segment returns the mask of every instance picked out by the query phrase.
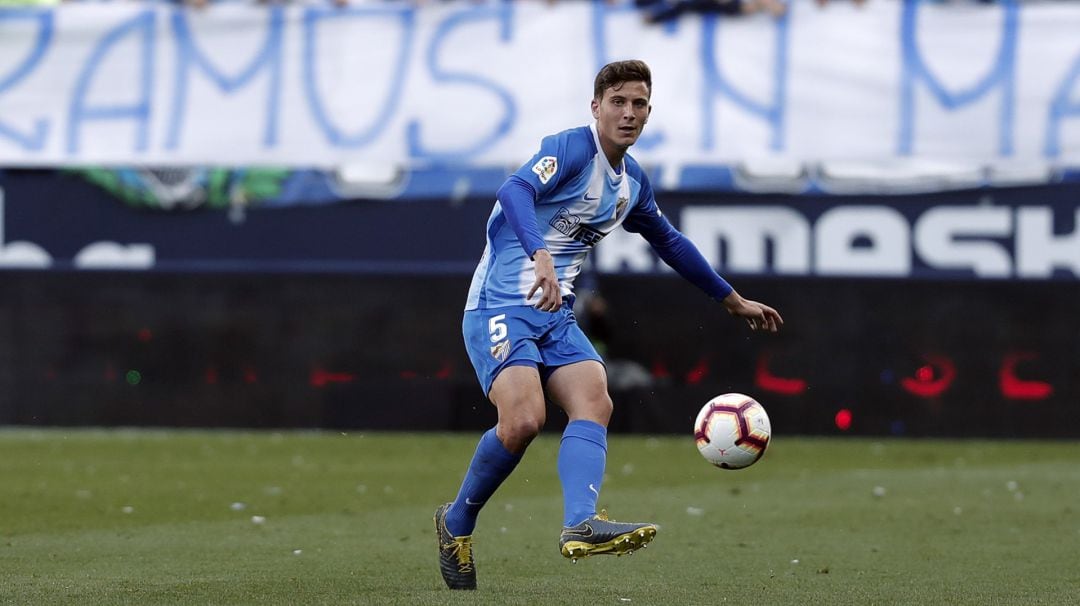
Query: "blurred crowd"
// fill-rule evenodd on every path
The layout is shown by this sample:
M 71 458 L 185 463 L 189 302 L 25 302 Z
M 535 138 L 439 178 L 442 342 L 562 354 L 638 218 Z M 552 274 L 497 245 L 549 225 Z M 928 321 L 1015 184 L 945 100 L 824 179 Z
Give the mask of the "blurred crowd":
M 644 12 L 647 21 L 656 22 L 665 22 L 677 19 L 680 15 L 690 13 L 718 14 L 732 16 L 766 13 L 775 17 L 783 16 L 787 11 L 790 0 L 632 0 L 634 4 Z M 936 4 L 993 4 L 1002 0 L 926 0 Z M 817 6 L 824 8 L 831 4 L 845 3 L 861 6 L 871 0 L 813 0 Z M 606 0 L 617 2 L 618 0 Z
M 673 21 L 682 15 L 691 13 L 736 16 L 763 13 L 776 17 L 786 14 L 789 0 L 603 0 L 611 4 L 631 2 L 642 11 L 646 21 L 657 23 Z M 466 2 L 507 1 L 512 0 L 135 0 L 187 5 L 201 8 L 214 4 L 230 2 L 242 2 L 262 4 L 291 4 L 328 2 L 340 6 L 396 1 L 407 2 L 419 5 L 453 1 Z M 11 6 L 48 6 L 68 2 L 105 1 L 126 1 L 122 0 L 0 0 L 0 7 Z M 929 0 L 933 2 L 944 4 L 991 4 L 1002 0 Z M 815 4 L 823 8 L 830 4 L 848 3 L 860 6 L 872 0 L 814 0 Z M 589 0 L 544 0 L 549 3 Z

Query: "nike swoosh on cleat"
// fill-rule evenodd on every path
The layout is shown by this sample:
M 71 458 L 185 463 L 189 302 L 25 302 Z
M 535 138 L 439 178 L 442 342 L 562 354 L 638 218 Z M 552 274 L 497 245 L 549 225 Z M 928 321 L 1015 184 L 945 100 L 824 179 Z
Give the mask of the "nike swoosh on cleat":
M 586 525 L 584 530 L 572 530 L 568 529 L 563 532 L 564 535 L 572 535 L 584 537 L 591 537 L 594 533 L 592 528 L 590 525 Z
M 466 504 L 476 506 L 483 505 L 484 502 L 477 502 L 473 501 L 466 497 L 465 502 Z

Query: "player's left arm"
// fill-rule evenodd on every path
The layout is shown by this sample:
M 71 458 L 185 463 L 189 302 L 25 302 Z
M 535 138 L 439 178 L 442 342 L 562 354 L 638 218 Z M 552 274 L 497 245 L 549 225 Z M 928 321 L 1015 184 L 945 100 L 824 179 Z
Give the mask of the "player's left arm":
M 775 309 L 765 304 L 742 297 L 726 280 L 715 271 L 693 243 L 673 226 L 659 210 L 646 181 L 642 190 L 642 203 L 636 206 L 624 223 L 624 228 L 631 232 L 638 233 L 646 239 L 662 260 L 674 269 L 683 277 L 700 288 L 711 297 L 721 302 L 729 314 L 745 319 L 752 330 L 760 329 L 776 333 L 783 324 L 783 319 Z

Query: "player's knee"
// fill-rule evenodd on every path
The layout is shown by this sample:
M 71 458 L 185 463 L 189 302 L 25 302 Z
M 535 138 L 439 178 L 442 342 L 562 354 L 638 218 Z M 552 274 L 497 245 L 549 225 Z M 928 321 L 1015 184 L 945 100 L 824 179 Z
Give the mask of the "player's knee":
M 542 416 L 523 416 L 512 421 L 509 425 L 508 429 L 510 433 L 519 439 L 530 441 L 538 435 L 543 427 L 545 420 Z
M 592 415 L 596 421 L 606 426 L 613 413 L 613 402 L 609 395 L 605 392 L 601 397 L 594 399 L 590 406 Z
M 513 452 L 520 452 L 539 434 L 543 427 L 545 420 L 543 415 L 519 415 L 509 419 L 499 419 L 499 434 L 507 448 Z
M 591 420 L 606 426 L 610 419 L 613 413 L 613 402 L 609 395 L 605 392 L 599 392 L 586 398 L 582 398 L 568 403 L 565 407 L 571 418 L 579 418 Z

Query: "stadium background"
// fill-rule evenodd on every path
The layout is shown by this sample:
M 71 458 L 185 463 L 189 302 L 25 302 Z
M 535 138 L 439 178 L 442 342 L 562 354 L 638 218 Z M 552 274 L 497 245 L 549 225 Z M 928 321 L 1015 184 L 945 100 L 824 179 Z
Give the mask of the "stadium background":
M 497 162 L 406 157 L 388 166 L 348 157 L 335 167 L 305 165 L 302 150 L 289 162 L 238 166 L 208 151 L 204 166 L 162 161 L 163 151 L 131 152 L 130 112 L 114 122 L 118 162 L 109 141 L 109 116 L 91 111 L 113 72 L 102 70 L 97 88 L 80 99 L 94 144 L 65 156 L 43 141 L 45 157 L 31 153 L 33 115 L 19 91 L 35 86 L 25 47 L 0 66 L 0 119 L 3 288 L 0 292 L 0 425 L 471 429 L 491 426 L 494 416 L 478 388 L 459 340 L 460 311 L 496 187 L 531 148 Z M 778 433 L 815 435 L 1079 437 L 1080 293 L 1080 133 L 1076 127 L 1077 47 L 1071 53 L 1039 64 L 1017 60 L 1016 97 L 1024 97 L 1025 70 L 1045 69 L 1061 80 L 1059 149 L 1025 148 L 1023 119 L 1013 148 L 994 139 L 971 158 L 900 149 L 880 157 L 810 158 L 781 153 L 732 158 L 732 151 L 647 163 L 665 212 L 703 247 L 741 293 L 776 305 L 789 324 L 778 338 L 750 335 L 701 295 L 622 240 L 604 241 L 582 285 L 579 313 L 611 361 L 616 432 L 685 433 L 699 405 L 714 394 L 741 390 L 765 401 Z M 862 28 L 867 15 L 892 15 L 896 23 L 933 29 L 950 20 L 936 4 L 885 2 L 866 5 L 796 3 L 783 18 L 744 15 L 714 28 L 746 43 L 761 34 L 777 40 L 803 16 L 819 26 Z M 921 110 L 947 120 L 995 109 L 1008 86 L 981 73 L 1000 74 L 993 43 L 972 48 L 969 74 L 915 78 Z M 1009 20 L 1053 9 L 1075 20 L 1080 7 L 1006 4 L 954 8 L 993 24 L 985 38 L 1015 44 Z M 39 33 L 55 14 L 52 45 L 64 46 L 64 11 L 88 9 L 67 6 L 56 9 L 14 9 L 0 25 Z M 736 81 L 721 92 L 736 101 L 721 114 L 727 121 L 774 125 L 775 105 L 744 100 L 740 91 L 755 85 Z M 688 16 L 680 24 L 644 24 L 670 39 L 669 65 L 714 15 Z M 98 41 L 149 14 L 159 32 L 184 11 L 159 5 L 145 13 L 119 13 L 91 33 Z M 275 16 L 298 19 L 300 8 L 232 7 L 258 31 Z M 448 3 L 415 11 L 439 13 L 436 22 L 486 17 Z M 586 9 L 572 2 L 539 9 L 576 21 Z M 952 48 L 932 36 L 921 49 L 927 62 Z M 207 37 L 201 55 L 227 64 L 226 49 Z M 251 83 L 223 77 L 222 104 Z M 214 7 L 190 22 L 213 32 Z M 625 40 L 615 40 L 608 54 L 633 55 Z M 936 98 L 928 93 L 951 87 L 963 92 Z M 488 114 L 455 116 L 488 124 Z M 203 115 L 187 114 L 198 135 Z

